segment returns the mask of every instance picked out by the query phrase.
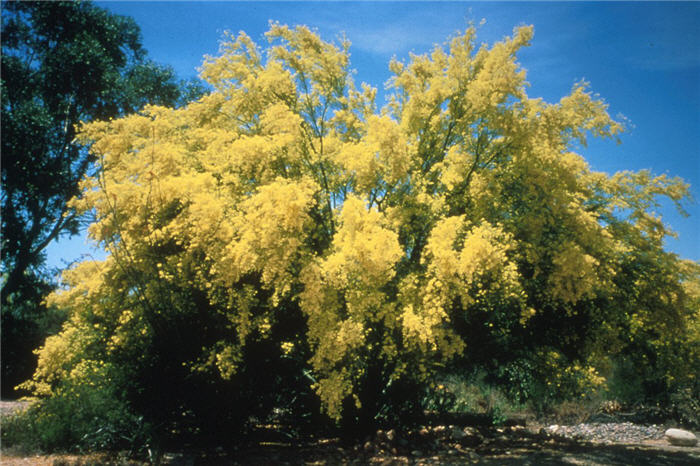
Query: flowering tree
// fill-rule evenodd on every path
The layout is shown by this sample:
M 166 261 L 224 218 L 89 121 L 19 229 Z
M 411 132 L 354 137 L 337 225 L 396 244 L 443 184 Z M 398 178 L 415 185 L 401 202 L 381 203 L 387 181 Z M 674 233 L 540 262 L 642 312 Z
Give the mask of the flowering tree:
M 89 235 L 109 251 L 106 261 L 84 263 L 65 273 L 66 289 L 51 296 L 52 304 L 71 310 L 62 332 L 46 341 L 32 386 L 38 394 L 53 394 L 67 381 L 109 384 L 124 379 L 137 408 L 212 414 L 211 399 L 196 401 L 205 391 L 220 400 L 215 416 L 241 412 L 232 400 L 248 399 L 256 407 L 265 394 L 289 383 L 290 369 L 317 394 L 325 413 L 334 419 L 365 423 L 400 414 L 438 371 L 478 364 L 525 370 L 527 376 L 554 387 L 574 383 L 576 391 L 601 384 L 606 350 L 625 347 L 629 335 L 654 324 L 658 342 L 673 334 L 697 345 L 687 327 L 697 309 L 687 283 L 697 276 L 696 266 L 663 251 L 662 240 L 669 233 L 652 211 L 660 195 L 679 203 L 689 189 L 682 181 L 644 172 L 609 175 L 592 171 L 576 149 L 585 146 L 586 136 L 615 137 L 623 128 L 581 82 L 555 105 L 526 95 L 526 71 L 515 61 L 518 50 L 530 42 L 533 28 L 522 27 L 496 45 L 476 47 L 473 27 L 428 54 L 390 63 L 389 104 L 377 111 L 374 88 L 352 82 L 347 43 L 326 43 L 307 28 L 273 24 L 267 35 L 270 45 L 264 52 L 245 34 L 224 39 L 219 57 L 206 57 L 201 75 L 215 90 L 184 108 L 147 107 L 141 114 L 83 125 L 81 136 L 100 163 L 99 176 L 86 178 L 72 207 L 96 214 Z

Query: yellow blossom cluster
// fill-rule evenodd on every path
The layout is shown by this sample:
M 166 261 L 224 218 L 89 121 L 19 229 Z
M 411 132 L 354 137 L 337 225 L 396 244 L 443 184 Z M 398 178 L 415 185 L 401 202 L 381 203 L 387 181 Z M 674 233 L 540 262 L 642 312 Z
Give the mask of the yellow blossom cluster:
M 378 391 L 403 378 L 423 380 L 455 358 L 468 356 L 470 349 L 466 328 L 479 322 L 494 339 L 536 334 L 546 312 L 567 319 L 586 307 L 587 300 L 615 293 L 614 279 L 628 252 L 645 237 L 659 242 L 668 231 L 648 211 L 660 193 L 678 202 L 688 190 L 680 181 L 627 173 L 611 176 L 592 172 L 573 147 L 590 135 L 613 137 L 623 129 L 581 82 L 558 103 L 550 104 L 526 95 L 526 72 L 517 61 L 517 52 L 532 40 L 532 27 L 522 27 L 498 44 L 476 47 L 474 27 L 429 53 L 390 63 L 389 104 L 378 113 L 374 102 L 376 90 L 365 84 L 356 88 L 349 65 L 349 42 L 327 43 L 305 26 L 292 28 L 274 23 L 267 35 L 270 45 L 265 51 L 245 34 L 224 36 L 219 56 L 206 58 L 200 73 L 214 91 L 178 110 L 152 106 L 122 119 L 83 124 L 80 136 L 97 160 L 97 174 L 84 180 L 71 208 L 95 216 L 88 233 L 110 253 L 106 261 L 83 263 L 63 274 L 67 287 L 51 296 L 51 304 L 69 310 L 70 316 L 61 333 L 49 338 L 39 353 L 39 366 L 32 386 L 42 395 L 63 378 L 80 378 L 93 361 L 138 358 L 171 318 L 211 323 L 190 331 L 202 333 L 199 353 L 179 362 L 185 367 L 232 381 L 245 365 L 248 345 L 280 338 L 273 346 L 283 358 L 307 358 L 314 387 L 328 415 L 339 420 L 347 406 L 364 407 L 361 388 L 370 374 L 382 374 Z M 297 312 L 305 321 L 304 334 L 281 336 L 280 324 Z M 572 366 L 567 374 L 592 386 L 602 383 L 592 367 Z

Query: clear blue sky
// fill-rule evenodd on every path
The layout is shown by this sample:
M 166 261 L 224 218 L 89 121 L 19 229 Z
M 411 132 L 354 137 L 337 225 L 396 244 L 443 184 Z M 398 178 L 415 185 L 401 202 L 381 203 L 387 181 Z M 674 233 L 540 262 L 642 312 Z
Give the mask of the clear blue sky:
M 661 211 L 666 222 L 679 234 L 679 238 L 667 240 L 667 248 L 683 257 L 700 261 L 700 76 L 700 2 L 553 3 L 447 2 L 305 2 L 96 2 L 112 12 L 133 17 L 141 28 L 144 46 L 155 61 L 171 65 L 182 78 L 195 77 L 205 54 L 216 55 L 222 33 L 244 31 L 261 45 L 266 44 L 263 34 L 272 20 L 291 25 L 303 24 L 316 29 L 325 40 L 332 40 L 344 32 L 352 43 L 351 52 L 352 67 L 357 70 L 356 81 L 364 81 L 381 90 L 389 76 L 388 63 L 391 57 L 406 58 L 409 52 L 422 53 L 466 27 L 469 21 L 487 20 L 479 30 L 478 40 L 492 43 L 511 33 L 514 26 L 525 24 L 535 25 L 533 45 L 519 54 L 519 61 L 528 71 L 529 95 L 554 103 L 568 92 L 574 83 L 584 79 L 609 103 L 611 115 L 624 115 L 631 123 L 619 146 L 613 142 L 592 140 L 583 153 L 594 170 L 607 171 L 650 169 L 655 173 L 682 177 L 691 184 L 695 202 L 684 205 L 691 217 L 683 218 L 667 205 Z M 49 265 L 58 266 L 90 250 L 82 237 L 53 244 L 48 251 Z

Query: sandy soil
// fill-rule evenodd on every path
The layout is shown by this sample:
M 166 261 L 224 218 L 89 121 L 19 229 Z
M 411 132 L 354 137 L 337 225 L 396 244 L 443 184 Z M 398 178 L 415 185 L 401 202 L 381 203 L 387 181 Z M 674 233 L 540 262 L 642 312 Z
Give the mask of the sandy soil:
M 0 417 L 4 417 L 12 414 L 28 406 L 29 403 L 25 401 L 10 401 L 2 400 L 0 403 Z
M 409 445 L 399 449 L 382 446 L 376 443 L 345 446 L 337 439 L 308 439 L 302 442 L 262 440 L 226 450 L 167 453 L 163 455 L 161 464 L 177 466 L 204 465 L 434 465 L 457 465 L 466 464 L 520 466 L 587 465 L 591 466 L 616 465 L 652 465 L 667 466 L 700 465 L 700 446 L 690 448 L 670 446 L 665 440 L 650 440 L 635 444 L 607 444 L 546 438 L 536 434 L 536 429 L 527 428 L 530 433 L 503 433 L 503 429 L 487 435 L 482 443 L 471 448 L 445 443 L 427 449 L 424 445 Z M 29 455 L 2 448 L 0 452 L 0 464 L 4 466 L 25 465 L 49 466 L 128 465 L 146 465 L 151 463 L 131 460 L 114 454 L 100 453 L 85 455 L 62 454 L 44 455 Z M 26 406 L 25 402 L 1 401 L 0 416 L 5 417 Z

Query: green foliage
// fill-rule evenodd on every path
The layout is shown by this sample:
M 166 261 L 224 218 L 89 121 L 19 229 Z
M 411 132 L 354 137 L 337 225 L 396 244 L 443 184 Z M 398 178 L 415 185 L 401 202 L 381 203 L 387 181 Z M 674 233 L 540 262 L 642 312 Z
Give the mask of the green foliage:
M 137 111 L 147 103 L 166 105 L 182 104 L 183 96 L 190 98 L 201 94 L 202 89 L 192 82 L 185 91 L 175 78 L 173 70 L 148 60 L 140 42 L 140 31 L 133 19 L 111 14 L 87 1 L 53 2 L 13 1 L 2 4 L 2 207 L 2 283 L 1 298 L 3 329 L 2 350 L 2 396 L 11 396 L 15 385 L 30 376 L 36 362 L 30 351 L 39 345 L 51 329 L 41 324 L 42 315 L 49 312 L 42 303 L 55 284 L 52 275 L 55 271 L 45 271 L 45 247 L 60 236 L 77 234 L 81 218 L 67 207 L 67 202 L 79 192 L 78 183 L 93 167 L 93 159 L 84 146 L 76 142 L 76 125 L 81 121 L 110 118 Z
M 65 309 L 37 305 L 52 289 L 48 280 L 35 277 L 26 277 L 23 294 L 27 299 L 15 305 L 2 307 L 2 337 L 0 342 L 2 358 L 2 392 L 4 397 L 14 394 L 14 386 L 31 377 L 36 367 L 36 355 L 32 353 L 33 349 L 42 345 L 47 335 L 54 334 L 60 330 L 62 322 L 66 319 Z
M 611 399 L 619 400 L 624 403 L 629 405 L 647 400 L 648 396 L 648 384 L 645 388 L 644 378 L 640 371 L 640 367 L 637 362 L 629 358 L 621 358 L 614 363 L 614 367 L 608 379 L 608 392 Z M 641 366 L 641 369 L 648 373 L 648 366 Z M 650 378 L 648 374 L 646 378 Z
M 700 428 L 700 389 L 684 388 L 670 394 L 670 407 L 672 412 L 672 416 L 676 419 L 683 425 L 689 428 L 696 430 Z
M 433 389 L 429 388 L 426 390 L 426 394 L 423 400 L 423 406 L 426 410 L 435 412 L 440 414 L 444 414 L 461 410 L 468 406 L 461 398 L 458 402 L 458 397 L 455 390 L 449 388 L 442 384 L 437 384 Z
M 510 415 L 523 412 L 527 409 L 527 405 L 514 400 L 503 390 L 492 383 L 487 382 L 485 373 L 479 371 L 475 371 L 467 376 L 451 375 L 442 379 L 440 383 L 434 384 L 426 389 L 423 401 L 423 408 L 440 416 L 459 415 L 466 415 L 478 420 L 486 420 L 492 425 L 502 425 Z
M 3 447 L 33 453 L 56 451 L 71 451 L 75 452 L 117 450 L 129 450 L 132 455 L 143 455 L 146 449 L 151 443 L 151 430 L 141 417 L 133 413 L 112 386 L 94 386 L 83 384 L 63 388 L 56 392 L 55 396 L 36 402 L 27 409 L 3 421 L 2 438 Z
M 593 398 L 583 398 L 559 401 L 549 404 L 544 411 L 540 412 L 540 416 L 548 422 L 557 424 L 572 425 L 590 421 L 591 416 L 600 413 L 600 398 L 596 396 Z
M 661 196 L 680 204 L 689 190 L 681 180 L 644 173 L 594 173 L 577 150 L 589 135 L 614 138 L 622 129 L 582 82 L 554 105 L 526 95 L 525 72 L 516 61 L 517 51 L 529 43 L 533 29 L 523 26 L 498 44 L 476 48 L 474 27 L 426 55 L 391 62 L 390 103 L 377 113 L 371 86 L 354 87 L 349 66 L 349 44 L 326 43 L 307 28 L 272 25 L 266 54 L 246 34 L 225 37 L 219 57 L 207 57 L 201 74 L 214 89 L 209 95 L 180 108 L 149 106 L 138 114 L 84 125 L 79 136 L 99 162 L 100 173 L 84 179 L 71 207 L 94 216 L 89 235 L 110 252 L 104 261 L 84 261 L 64 273 L 65 288 L 51 295 L 47 303 L 69 313 L 66 325 L 39 350 L 39 369 L 25 387 L 47 398 L 59 396 L 63 386 L 80 385 L 91 369 L 110 368 L 110 381 L 153 430 L 157 443 L 177 442 L 185 436 L 216 440 L 222 433 L 241 432 L 282 405 L 309 419 L 321 411 L 347 435 L 360 435 L 380 425 L 402 425 L 429 408 L 441 411 L 479 409 L 498 424 L 515 404 L 532 403 L 541 411 L 563 399 L 590 397 L 602 390 L 613 359 L 646 347 L 652 360 L 639 359 L 641 378 L 679 387 L 693 382 L 698 361 L 698 268 L 663 251 L 663 238 L 670 233 L 652 213 Z M 483 379 L 458 381 L 425 391 L 442 374 L 476 374 Z
M 671 394 L 689 391 L 696 397 L 700 396 L 698 377 L 700 373 L 700 267 L 694 262 L 677 260 L 673 255 L 657 252 L 653 259 L 646 255 L 630 255 L 634 258 L 626 263 L 619 280 L 634 280 L 635 288 L 627 287 L 625 291 L 626 301 L 621 300 L 615 303 L 622 311 L 614 317 L 620 330 L 612 344 L 616 351 L 610 361 L 609 389 L 612 396 L 627 404 L 641 403 L 671 405 Z

